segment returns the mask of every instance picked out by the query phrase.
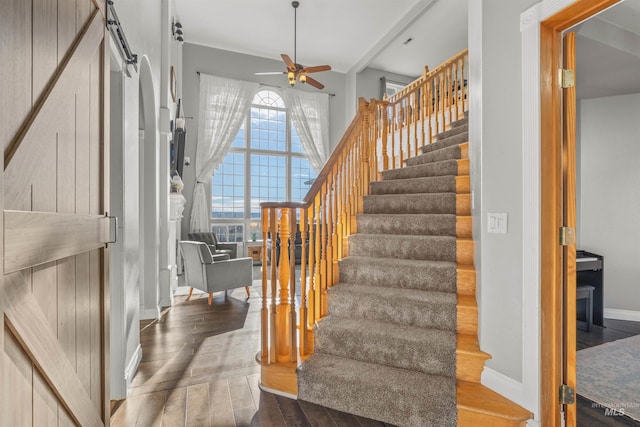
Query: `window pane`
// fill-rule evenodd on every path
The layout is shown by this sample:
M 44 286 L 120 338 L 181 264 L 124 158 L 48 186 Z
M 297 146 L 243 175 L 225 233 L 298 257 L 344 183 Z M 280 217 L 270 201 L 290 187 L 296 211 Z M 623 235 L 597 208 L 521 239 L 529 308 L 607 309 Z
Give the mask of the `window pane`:
M 236 136 L 232 144 L 232 147 L 244 148 L 245 146 L 245 124 L 243 120 L 243 123 Z
M 244 225 L 240 224 L 227 225 L 225 224 L 219 224 L 213 225 L 211 227 L 212 232 L 214 232 L 219 242 L 224 243 L 229 243 L 240 242 L 244 241 Z
M 286 187 L 286 157 L 282 156 L 251 154 L 250 160 L 252 167 L 251 178 L 251 218 L 260 218 L 260 203 L 267 201 L 285 201 Z
M 244 166 L 245 162 L 244 157 L 244 153 L 233 152 L 229 152 L 212 177 L 212 207 L 211 218 L 244 218 L 244 188 L 245 182 Z
M 283 100 L 278 93 L 272 90 L 262 90 L 257 93 L 254 97 L 252 104 L 257 105 L 271 106 L 273 107 L 284 108 L 285 105 Z
M 291 172 L 292 176 L 291 183 L 292 186 L 291 191 L 291 201 L 296 202 L 301 202 L 317 176 L 316 172 L 311 167 L 308 159 L 301 157 L 292 157 L 291 162 Z
M 279 126 L 286 124 L 286 112 L 254 106 L 251 111 L 250 147 L 253 149 L 275 150 L 282 151 L 286 151 L 286 134 L 272 129 L 278 129 Z

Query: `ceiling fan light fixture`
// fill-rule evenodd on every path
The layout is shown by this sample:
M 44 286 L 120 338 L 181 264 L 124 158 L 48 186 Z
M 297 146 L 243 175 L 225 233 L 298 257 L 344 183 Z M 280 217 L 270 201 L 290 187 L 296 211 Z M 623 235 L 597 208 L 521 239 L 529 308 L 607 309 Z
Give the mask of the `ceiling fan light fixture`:
M 301 74 L 299 77 L 299 81 L 302 83 L 306 83 L 307 79 L 307 76 L 305 74 Z

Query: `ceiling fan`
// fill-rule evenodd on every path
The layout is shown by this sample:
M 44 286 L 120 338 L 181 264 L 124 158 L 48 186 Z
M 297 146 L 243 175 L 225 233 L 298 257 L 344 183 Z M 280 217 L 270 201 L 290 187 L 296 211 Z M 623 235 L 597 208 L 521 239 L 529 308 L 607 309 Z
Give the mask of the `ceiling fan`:
M 294 58 L 293 62 L 287 54 L 280 54 L 286 66 L 287 71 L 281 72 L 259 72 L 254 75 L 264 75 L 287 74 L 289 85 L 294 86 L 298 80 L 301 83 L 307 83 L 319 89 L 323 89 L 324 85 L 311 77 L 307 74 L 318 72 L 332 70 L 329 65 L 314 66 L 310 67 L 305 67 L 297 63 L 296 59 L 297 43 L 297 9 L 300 5 L 299 1 L 293 1 L 292 5 L 294 9 Z

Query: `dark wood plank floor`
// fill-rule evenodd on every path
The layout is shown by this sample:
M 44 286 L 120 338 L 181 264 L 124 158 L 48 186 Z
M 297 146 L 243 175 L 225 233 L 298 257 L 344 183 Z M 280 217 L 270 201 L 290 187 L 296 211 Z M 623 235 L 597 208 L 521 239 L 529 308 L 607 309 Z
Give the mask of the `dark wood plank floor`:
M 634 322 L 608 319 L 604 319 L 604 327 L 594 326 L 590 332 L 585 332 L 582 328 L 584 324 L 578 321 L 579 325 L 577 332 L 577 339 L 576 348 L 579 350 L 640 334 L 640 322 Z M 603 408 L 591 401 L 579 395 L 580 391 L 578 388 L 577 407 L 577 427 L 597 427 L 640 426 L 639 423 L 625 416 L 606 416 Z
M 214 294 L 213 305 L 208 307 L 206 294 L 194 295 L 190 301 L 182 301 L 186 297 L 180 297 L 177 305 L 163 312 L 161 320 L 141 323 L 142 362 L 132 383 L 129 397 L 116 406 L 112 418 L 112 426 L 308 426 L 383 427 L 383 423 L 335 411 L 320 406 L 267 393 L 259 389 L 259 367 L 255 360 L 260 344 L 260 316 L 261 294 L 259 286 L 252 286 L 251 298 L 247 300 L 244 289 L 233 290 L 225 299 L 224 293 Z

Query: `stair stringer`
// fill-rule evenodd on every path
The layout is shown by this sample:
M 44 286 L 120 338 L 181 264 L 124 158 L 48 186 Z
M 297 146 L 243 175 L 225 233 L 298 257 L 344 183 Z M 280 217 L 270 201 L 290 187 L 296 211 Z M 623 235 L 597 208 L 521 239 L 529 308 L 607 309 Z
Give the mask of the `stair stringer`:
M 474 247 L 472 237 L 472 220 L 470 204 L 465 202 L 470 199 L 470 183 L 468 151 L 468 141 L 461 144 L 461 158 L 458 162 L 458 171 L 456 183 L 465 183 L 457 188 L 457 196 L 459 200 L 465 200 L 464 207 L 457 209 L 456 233 L 457 241 L 457 315 L 458 323 L 456 357 L 457 426 L 484 426 L 507 427 L 526 426 L 527 420 L 533 417 L 532 413 L 481 384 L 481 376 L 485 361 L 491 358 L 491 355 L 480 350 L 478 339 L 478 309 L 476 297 L 476 270 L 474 264 Z M 451 134 L 445 133 L 444 138 Z

